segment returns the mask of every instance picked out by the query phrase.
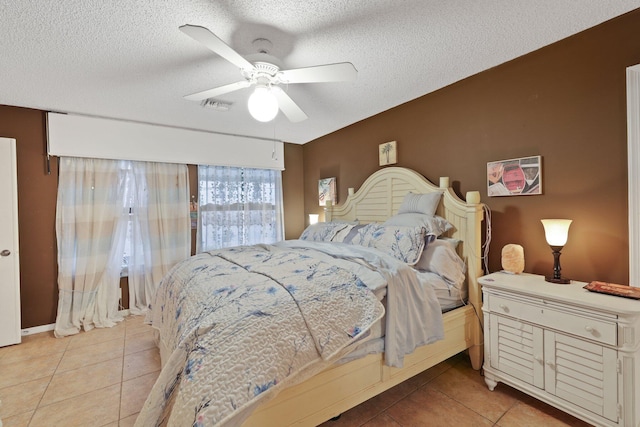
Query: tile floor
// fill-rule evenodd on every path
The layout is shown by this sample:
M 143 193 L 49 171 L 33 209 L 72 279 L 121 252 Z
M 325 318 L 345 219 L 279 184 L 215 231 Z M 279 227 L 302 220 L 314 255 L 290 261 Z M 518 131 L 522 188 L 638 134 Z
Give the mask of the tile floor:
M 113 328 L 99 329 L 58 340 L 49 332 L 23 337 L 23 344 L 0 348 L 0 416 L 4 427 L 25 426 L 103 426 L 112 427 L 133 425 L 140 409 L 159 372 L 160 366 L 159 354 L 153 341 L 151 328 L 142 322 L 143 316 L 131 317 Z M 338 420 L 325 422 L 322 427 L 367 426 L 505 426 L 586 426 L 587 424 L 523 394 L 501 383 L 493 393 L 488 390 L 479 372 L 472 370 L 467 357 L 461 354 L 442 363 L 343 414 Z

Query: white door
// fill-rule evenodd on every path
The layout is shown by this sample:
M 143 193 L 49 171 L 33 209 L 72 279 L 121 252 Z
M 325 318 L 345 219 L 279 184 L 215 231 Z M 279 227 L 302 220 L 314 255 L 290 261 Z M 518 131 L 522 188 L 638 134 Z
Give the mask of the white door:
M 0 347 L 21 342 L 19 278 L 18 227 L 16 143 L 15 139 L 0 138 L 0 271 Z

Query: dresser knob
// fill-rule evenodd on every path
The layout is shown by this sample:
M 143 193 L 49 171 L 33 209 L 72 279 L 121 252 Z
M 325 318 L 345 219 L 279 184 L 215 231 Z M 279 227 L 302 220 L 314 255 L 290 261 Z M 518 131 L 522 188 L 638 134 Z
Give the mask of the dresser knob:
M 502 304 L 500 304 L 499 307 L 504 311 L 508 311 L 508 307 L 506 305 Z
M 543 363 L 544 359 L 540 356 L 534 356 L 534 358 L 537 362 L 542 363 Z
M 548 366 L 553 369 L 554 369 L 554 363 L 551 361 L 547 361 L 546 364 Z
M 594 328 L 591 326 L 586 326 L 585 329 L 587 332 L 592 333 L 594 332 Z

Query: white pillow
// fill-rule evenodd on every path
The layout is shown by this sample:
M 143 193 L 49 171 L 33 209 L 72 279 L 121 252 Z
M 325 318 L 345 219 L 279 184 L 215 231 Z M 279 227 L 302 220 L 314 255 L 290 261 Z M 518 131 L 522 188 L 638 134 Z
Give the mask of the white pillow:
M 350 225 L 346 223 L 326 222 L 318 222 L 318 223 L 310 225 L 304 230 L 299 239 L 301 240 L 329 242 L 335 237 L 338 232 L 348 227 Z
M 426 245 L 419 260 L 413 267 L 417 269 L 438 274 L 451 285 L 459 289 L 464 284 L 466 267 L 464 262 L 452 247 L 451 242 L 445 241 L 441 239 L 436 239 Z
M 441 192 L 436 192 L 424 194 L 418 194 L 410 192 L 405 195 L 405 196 L 401 205 L 398 211 L 398 214 L 405 213 L 420 213 L 434 216 L 443 193 Z
M 435 215 L 431 215 L 415 213 L 401 213 L 393 216 L 383 223 L 385 225 L 389 225 L 413 227 L 425 227 L 427 234 L 432 234 L 439 236 L 453 228 L 453 225 L 444 218 Z
M 452 249 L 457 251 L 457 248 L 458 246 L 461 242 L 461 240 L 459 239 L 449 237 L 445 237 L 441 236 L 442 237 L 438 237 L 439 241 L 449 243 Z
M 426 240 L 425 228 L 421 227 L 389 226 L 377 223 L 370 223 L 359 229 L 350 241 L 351 244 L 375 248 L 393 257 L 410 265 L 414 265 L 419 259 L 423 251 Z
M 348 236 L 351 231 L 357 224 L 358 223 L 354 224 L 345 222 L 343 223 L 346 224 L 345 228 L 337 232 L 331 240 L 333 242 L 344 242 L 346 237 Z

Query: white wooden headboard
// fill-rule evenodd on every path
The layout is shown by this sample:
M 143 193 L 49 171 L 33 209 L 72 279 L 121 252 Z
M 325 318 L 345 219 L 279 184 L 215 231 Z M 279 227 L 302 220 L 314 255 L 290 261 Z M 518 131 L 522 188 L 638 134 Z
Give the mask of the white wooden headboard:
M 420 193 L 443 192 L 443 197 L 436 213 L 449 221 L 455 227 L 446 234 L 461 240 L 458 250 L 467 265 L 468 272 L 467 276 L 469 293 L 469 299 L 479 314 L 481 307 L 481 290 L 476 278 L 483 276 L 482 261 L 482 224 L 484 211 L 477 192 L 468 193 L 468 198 L 473 199 L 471 204 L 459 198 L 448 184 L 448 178 L 440 180 L 448 186 L 441 188 L 433 184 L 421 175 L 410 169 L 398 167 L 387 167 L 377 171 L 367 178 L 360 188 L 353 195 L 349 195 L 342 205 L 326 207 L 325 212 L 325 220 L 339 219 L 352 221 L 357 220 L 362 223 L 381 222 L 396 214 L 407 192 Z

